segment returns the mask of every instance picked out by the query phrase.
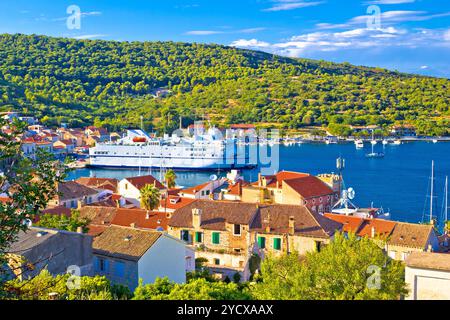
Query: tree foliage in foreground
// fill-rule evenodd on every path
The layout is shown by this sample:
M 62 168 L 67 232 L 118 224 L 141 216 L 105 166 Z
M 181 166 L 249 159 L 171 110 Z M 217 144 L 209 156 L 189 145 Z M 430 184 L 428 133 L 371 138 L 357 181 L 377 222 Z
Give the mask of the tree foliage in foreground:
M 34 224 L 36 226 L 53 229 L 64 230 L 72 232 L 77 232 L 79 227 L 82 228 L 83 233 L 87 233 L 89 230 L 88 226 L 90 222 L 89 219 L 80 217 L 80 212 L 77 210 L 72 210 L 70 216 L 54 214 L 45 214 L 40 216 L 38 222 Z
M 404 268 L 403 263 L 391 259 L 380 249 L 376 243 L 366 238 L 359 239 L 354 235 L 350 234 L 347 239 L 344 235 L 338 234 L 332 243 L 328 245 L 320 252 L 308 253 L 303 259 L 297 254 L 285 255 L 278 258 L 268 257 L 262 262 L 261 279 L 252 289 L 255 299 L 310 300 L 341 300 L 398 299 L 407 292 L 404 277 Z M 377 268 L 380 272 L 377 280 Z
M 0 264 L 3 255 L 6 253 L 9 247 L 17 238 L 18 233 L 27 229 L 27 220 L 33 220 L 40 212 L 46 208 L 48 201 L 54 198 L 58 194 L 55 185 L 59 182 L 64 181 L 66 172 L 64 166 L 58 162 L 54 161 L 52 156 L 40 149 L 37 150 L 36 159 L 32 160 L 24 156 L 19 137 L 21 136 L 24 130 L 24 124 L 18 122 L 10 123 L 4 119 L 0 119 L 0 128 L 9 128 L 10 131 L 6 130 L 0 130 L 0 171 L 3 173 L 0 177 L 0 193 L 9 198 L 11 200 L 5 203 L 0 203 Z
M 68 274 L 53 276 L 45 269 L 37 276 L 30 279 L 26 279 L 22 281 L 17 279 L 9 281 L 5 284 L 4 289 L 7 295 L 6 298 L 16 300 L 49 300 L 53 298 L 59 300 L 109 300 L 126 299 L 131 296 L 129 290 L 121 286 L 112 286 L 109 281 L 104 277 L 99 276 L 91 277 L 80 277 L 78 283 L 71 279 L 71 275 Z
M 141 282 L 134 292 L 134 300 L 251 300 L 251 293 L 245 288 L 245 286 L 234 283 L 228 283 L 217 281 L 208 281 L 205 279 L 194 279 L 185 284 L 177 284 L 172 282 L 167 278 L 162 279 L 158 279 L 152 284 L 147 284 L 145 285 Z

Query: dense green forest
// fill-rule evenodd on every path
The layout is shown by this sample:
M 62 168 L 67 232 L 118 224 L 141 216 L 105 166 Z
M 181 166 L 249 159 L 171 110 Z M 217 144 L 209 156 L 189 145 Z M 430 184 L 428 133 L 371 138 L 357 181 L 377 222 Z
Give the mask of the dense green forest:
M 262 125 L 277 125 L 282 128 L 295 129 L 312 125 L 327 126 L 331 124 L 358 125 L 378 124 L 384 126 L 396 123 L 415 124 L 420 134 L 440 135 L 449 134 L 450 120 L 450 80 L 404 74 L 377 68 L 357 67 L 347 63 L 341 64 L 303 59 L 284 58 L 265 53 L 238 49 L 224 46 L 167 42 L 122 42 L 91 40 L 78 40 L 41 36 L 11 35 L 0 35 L 0 111 L 15 110 L 38 118 L 47 125 L 56 126 L 63 122 L 75 127 L 91 124 L 102 125 L 114 130 L 140 124 L 139 116 L 144 116 L 146 129 L 169 130 L 178 126 L 178 118 L 182 116 L 184 125 L 203 118 L 209 119 L 213 124 L 224 125 L 231 123 L 256 123 Z M 170 89 L 169 96 L 153 98 L 159 88 Z

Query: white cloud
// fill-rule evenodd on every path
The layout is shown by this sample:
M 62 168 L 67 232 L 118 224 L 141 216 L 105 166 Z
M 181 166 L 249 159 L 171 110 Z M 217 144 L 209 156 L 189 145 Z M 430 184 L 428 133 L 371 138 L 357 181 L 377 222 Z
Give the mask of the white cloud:
M 255 39 L 248 40 L 242 39 L 235 41 L 230 45 L 243 48 L 260 48 L 266 51 L 277 54 L 297 57 L 312 52 L 326 52 L 342 50 L 383 50 L 392 47 L 414 48 L 445 47 L 450 46 L 448 42 L 442 41 L 445 32 L 450 32 L 446 30 L 421 29 L 417 29 L 411 32 L 404 30 L 391 27 L 373 30 L 361 28 L 340 32 L 327 32 L 321 31 L 294 36 L 283 42 L 273 43 L 269 43 Z
M 449 41 L 450 43 L 450 29 L 445 32 L 444 33 L 443 37 L 445 41 Z
M 429 68 L 429 66 L 425 65 L 424 65 L 420 67 L 420 69 L 425 70 Z
M 255 33 L 263 31 L 267 29 L 267 28 L 260 27 L 258 28 L 252 28 L 242 29 L 237 32 L 242 33 L 247 33 L 247 34 L 251 33 Z
M 273 6 L 269 8 L 262 10 L 265 11 L 269 12 L 284 11 L 291 10 L 319 5 L 325 2 L 322 1 L 306 2 L 307 1 L 286 0 L 277 0 Z
M 268 42 L 260 41 L 259 41 L 256 39 L 247 40 L 243 39 L 239 39 L 231 43 L 230 46 L 244 48 L 266 48 L 270 47 L 270 44 Z
M 393 10 L 394 11 L 390 11 L 382 12 L 380 18 L 382 26 L 388 26 L 393 24 L 401 22 L 424 21 L 443 17 L 450 16 L 450 12 L 444 12 L 436 14 L 430 14 L 426 11 Z M 319 30 L 335 29 L 354 28 L 358 26 L 366 26 L 369 20 L 373 19 L 373 15 L 363 15 L 361 16 L 357 16 L 351 19 L 344 23 L 337 24 L 325 23 L 319 23 L 315 25 Z

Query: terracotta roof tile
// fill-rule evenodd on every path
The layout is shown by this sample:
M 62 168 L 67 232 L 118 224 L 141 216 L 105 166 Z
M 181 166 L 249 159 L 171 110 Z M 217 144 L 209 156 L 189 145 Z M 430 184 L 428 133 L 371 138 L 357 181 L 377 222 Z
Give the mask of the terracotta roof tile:
M 57 197 L 62 201 L 72 199 L 81 198 L 85 196 L 95 195 L 99 192 L 89 187 L 87 187 L 74 181 L 66 181 L 68 182 L 63 182 L 58 184 L 58 192 L 61 194 Z
M 251 223 L 257 211 L 257 205 L 253 204 L 217 201 L 201 200 L 195 200 L 194 202 L 175 211 L 170 219 L 169 226 L 175 227 L 192 228 L 192 209 L 202 209 L 201 227 L 205 229 L 216 230 L 225 230 L 225 223 L 248 225 Z
M 325 217 L 335 221 L 342 224 L 343 226 L 343 232 L 351 232 L 357 234 L 364 221 L 364 219 L 359 217 L 350 216 L 335 214 L 327 213 L 323 215 L 325 216 Z
M 143 188 L 146 185 L 151 185 L 155 184 L 156 188 L 161 189 L 159 190 L 165 189 L 165 186 L 155 178 L 151 175 L 150 175 L 145 176 L 131 177 L 125 179 L 128 181 L 139 190 Z
M 300 195 L 305 199 L 321 196 L 333 194 L 333 190 L 324 182 L 318 178 L 314 176 L 306 176 L 306 177 L 291 179 L 284 180 L 284 182 L 297 192 Z
M 413 224 L 407 223 L 397 222 L 392 233 L 388 242 L 389 245 L 401 246 L 413 248 L 428 249 L 426 248 L 428 240 L 434 231 L 433 226 L 429 225 Z
M 162 230 L 167 230 L 167 224 L 169 219 L 166 213 L 162 212 L 149 212 L 148 220 L 146 210 L 136 209 L 128 209 L 120 208 L 116 210 L 116 215 L 112 221 L 112 225 L 117 225 L 119 226 L 130 227 L 133 223 L 135 228 L 144 229 L 151 229 L 155 230 L 162 227 Z
M 270 233 L 281 234 L 289 232 L 289 221 L 290 217 L 293 217 L 295 222 L 295 234 L 307 237 L 328 238 L 333 235 L 336 231 L 342 230 L 342 224 L 327 218 L 319 214 L 314 213 L 304 206 L 286 205 L 269 205 L 265 206 L 261 206 L 256 218 L 252 224 L 251 228 L 261 233 L 267 233 L 267 227 L 270 227 Z
M 153 245 L 162 235 L 160 232 L 122 227 L 116 226 L 111 226 L 104 230 L 102 234 L 95 238 L 93 242 L 93 253 L 123 259 L 134 261 L 138 261 Z
M 407 258 L 405 262 L 408 267 L 425 269 L 446 271 L 450 272 L 450 253 L 441 253 L 419 252 L 415 252 L 410 254 Z

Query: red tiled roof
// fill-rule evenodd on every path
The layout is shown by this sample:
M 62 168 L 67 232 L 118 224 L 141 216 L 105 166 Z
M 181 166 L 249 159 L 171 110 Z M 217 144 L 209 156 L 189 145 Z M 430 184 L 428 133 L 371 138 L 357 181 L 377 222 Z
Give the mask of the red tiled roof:
M 374 231 L 377 238 L 378 237 L 387 238 L 392 232 L 396 224 L 395 222 L 385 220 L 381 219 L 365 219 L 363 224 L 358 233 L 358 236 L 364 237 L 372 237 L 372 227 Z
M 117 209 L 115 217 L 112 221 L 112 225 L 117 225 L 119 226 L 130 227 L 133 223 L 135 228 L 146 229 L 151 229 L 155 230 L 159 228 L 163 228 L 163 230 L 167 230 L 167 226 L 169 218 L 166 213 L 162 212 L 149 212 L 149 216 L 147 220 L 147 214 L 146 210 L 138 209 L 125 209 L 121 208 Z
M 337 214 L 325 213 L 324 216 L 329 219 L 333 220 L 343 225 L 343 232 L 351 232 L 356 234 L 359 230 L 365 219 L 358 217 L 342 215 Z
M 201 184 L 193 187 L 184 189 L 180 191 L 180 193 L 189 194 L 194 194 L 200 191 L 206 187 L 210 184 L 210 182 L 206 182 L 206 183 Z
M 160 203 L 161 207 L 173 210 L 179 209 L 185 206 L 190 204 L 196 200 L 188 198 L 183 198 L 179 196 L 177 196 L 169 195 L 166 202 L 166 199 L 162 199 Z
M 288 185 L 304 198 L 306 199 L 325 195 L 329 195 L 334 193 L 332 189 L 324 182 L 318 178 L 314 176 L 306 176 L 306 177 L 284 180 L 284 182 Z
M 110 191 L 116 192 L 118 183 L 118 180 L 113 178 L 107 178 L 87 177 L 84 177 L 77 179 L 76 182 L 89 187 L 95 187 L 93 188 L 112 190 Z
M 249 182 L 243 181 L 239 181 L 235 184 L 230 186 L 229 185 L 227 194 L 234 195 L 242 195 L 242 187 L 249 185 Z
M 146 185 L 151 185 L 155 184 L 155 187 L 161 190 L 161 189 L 165 189 L 165 186 L 155 178 L 151 175 L 146 175 L 148 176 L 143 176 L 126 178 L 127 182 L 128 181 L 139 190 L 143 188 Z

